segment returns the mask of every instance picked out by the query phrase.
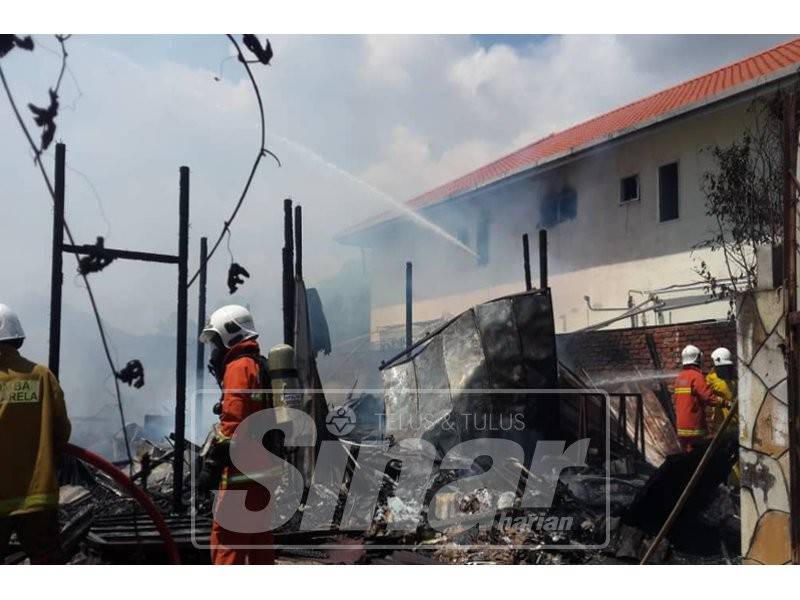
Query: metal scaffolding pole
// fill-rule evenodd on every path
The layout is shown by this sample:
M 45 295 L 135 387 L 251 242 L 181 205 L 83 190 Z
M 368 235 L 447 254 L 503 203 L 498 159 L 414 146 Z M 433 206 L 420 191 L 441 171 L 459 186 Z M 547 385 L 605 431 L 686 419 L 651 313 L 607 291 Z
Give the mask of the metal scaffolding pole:
M 183 165 L 180 169 L 179 214 L 178 282 L 177 287 L 177 322 L 176 363 L 175 456 L 173 463 L 173 509 L 177 512 L 183 511 L 183 479 L 185 435 L 186 387 L 187 369 L 187 324 L 188 302 L 188 248 L 189 226 L 189 168 Z
M 302 266 L 303 258 L 302 233 L 302 207 L 298 205 L 294 209 L 294 234 L 295 256 L 295 275 L 298 280 L 302 280 L 303 276 L 303 270 Z
M 177 305 L 176 376 L 175 443 L 176 449 L 173 470 L 174 483 L 173 508 L 177 511 L 182 510 L 183 478 L 183 449 L 185 445 L 185 427 L 187 360 L 188 270 L 189 212 L 189 167 L 180 167 L 179 218 L 179 246 L 177 255 L 173 255 L 109 248 L 104 247 L 103 238 L 99 238 L 95 245 L 63 244 L 63 236 L 65 228 L 65 145 L 60 143 L 56 145 L 56 153 L 53 244 L 52 255 L 49 365 L 54 374 L 58 374 L 59 367 L 63 266 L 63 251 L 80 256 L 101 257 L 105 259 L 119 259 L 178 265 Z
M 57 142 L 55 154 L 54 202 L 52 248 L 50 313 L 48 366 L 55 376 L 59 376 L 62 293 L 63 277 L 63 243 L 65 214 L 65 145 Z
M 405 279 L 405 306 L 406 310 L 405 317 L 405 346 L 407 350 L 410 349 L 413 343 L 413 317 L 412 310 L 413 306 L 412 285 L 412 271 L 413 267 L 412 262 L 406 262 Z
M 547 232 L 544 228 L 539 231 L 539 251 L 540 273 L 540 288 L 544 289 L 548 288 L 548 251 Z
M 798 386 L 797 328 L 800 324 L 797 313 L 797 239 L 796 235 L 797 219 L 796 191 L 793 180 L 796 176 L 798 134 L 797 121 L 797 100 L 795 91 L 787 92 L 784 98 L 783 131 L 783 154 L 782 158 L 783 170 L 784 244 L 784 284 L 787 316 L 785 329 L 786 341 L 785 355 L 787 374 L 787 388 L 789 431 L 790 495 L 790 513 L 792 562 L 800 565 L 800 390 Z
M 196 429 L 195 434 L 199 440 L 200 432 L 201 419 L 203 404 L 203 398 L 200 392 L 204 388 L 205 369 L 205 344 L 199 341 L 199 337 L 204 327 L 206 320 L 206 302 L 207 274 L 208 242 L 207 237 L 201 237 L 200 242 L 200 257 L 199 270 L 198 293 L 197 333 L 198 339 L 196 347 L 196 371 L 195 394 L 195 419 Z
M 526 291 L 532 291 L 532 285 L 530 261 L 529 238 L 528 234 L 524 233 L 522 238 L 523 250 L 523 255 L 524 277 Z
M 284 246 L 282 252 L 283 268 L 283 309 L 284 343 L 293 346 L 295 342 L 294 337 L 295 303 L 294 252 L 292 206 L 292 200 L 287 198 L 284 202 Z

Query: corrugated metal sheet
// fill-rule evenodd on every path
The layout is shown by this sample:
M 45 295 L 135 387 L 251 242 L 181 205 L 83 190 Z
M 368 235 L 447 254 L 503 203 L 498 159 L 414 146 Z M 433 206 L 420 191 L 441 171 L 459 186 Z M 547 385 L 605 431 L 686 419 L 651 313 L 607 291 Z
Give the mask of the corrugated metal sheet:
M 524 430 L 493 432 L 492 435 L 519 440 L 535 439 L 555 423 L 557 416 L 556 400 L 550 395 L 527 393 L 526 389 L 554 389 L 557 383 L 557 365 L 551 299 L 548 291 L 535 290 L 487 302 L 465 311 L 408 360 L 384 369 L 385 434 L 394 438 L 421 437 L 432 442 L 442 453 L 460 441 L 490 435 L 485 426 L 487 421 L 510 423 L 515 414 L 523 418 Z

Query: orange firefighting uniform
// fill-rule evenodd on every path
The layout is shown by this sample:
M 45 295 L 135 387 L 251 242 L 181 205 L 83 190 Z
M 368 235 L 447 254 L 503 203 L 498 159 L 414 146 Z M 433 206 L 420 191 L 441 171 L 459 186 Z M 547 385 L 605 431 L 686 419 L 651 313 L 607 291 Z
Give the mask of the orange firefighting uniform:
M 695 365 L 685 365 L 679 373 L 673 383 L 673 400 L 676 418 L 676 426 L 679 443 L 685 452 L 691 451 L 694 445 L 706 438 L 708 432 L 706 422 L 706 407 L 716 405 L 718 402 L 713 391 L 706 381 L 700 368 Z
M 229 441 L 239 424 L 248 416 L 267 407 L 260 396 L 239 391 L 259 389 L 259 346 L 255 339 L 241 341 L 228 350 L 224 359 L 223 393 L 218 441 Z M 236 548 L 236 546 L 264 546 L 273 544 L 273 537 L 270 531 L 255 533 L 242 533 L 226 530 L 214 520 L 211 530 L 211 558 L 213 564 L 274 564 L 274 550 L 267 548 Z M 225 491 L 230 489 L 247 490 L 246 507 L 250 510 L 261 510 L 268 504 L 269 494 L 265 488 L 249 479 L 231 466 L 226 466 L 223 471 L 217 503 L 217 509 L 225 500 Z
M 69 439 L 71 428 L 67 415 L 62 391 L 56 378 L 47 367 L 35 364 L 22 357 L 17 350 L 6 344 L 0 344 L 0 556 L 5 554 L 11 533 L 16 531 L 25 552 L 34 564 L 62 563 L 63 559 L 59 543 L 59 531 L 57 515 L 58 491 L 56 476 L 56 457 Z

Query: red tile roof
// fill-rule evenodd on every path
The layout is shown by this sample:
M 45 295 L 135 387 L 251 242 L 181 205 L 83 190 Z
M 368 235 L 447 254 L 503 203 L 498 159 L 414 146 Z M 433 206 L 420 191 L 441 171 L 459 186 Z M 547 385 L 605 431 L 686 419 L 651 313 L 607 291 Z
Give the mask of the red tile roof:
M 572 150 L 596 144 L 624 131 L 634 129 L 672 113 L 700 104 L 711 102 L 717 96 L 738 86 L 757 83 L 758 78 L 768 76 L 793 65 L 800 65 L 800 37 L 790 41 L 616 109 L 555 134 L 550 135 L 465 175 L 433 189 L 407 201 L 407 205 L 416 209 L 432 205 L 467 191 L 472 190 L 516 172 L 535 166 Z M 386 211 L 342 233 L 343 237 L 399 215 L 398 211 Z

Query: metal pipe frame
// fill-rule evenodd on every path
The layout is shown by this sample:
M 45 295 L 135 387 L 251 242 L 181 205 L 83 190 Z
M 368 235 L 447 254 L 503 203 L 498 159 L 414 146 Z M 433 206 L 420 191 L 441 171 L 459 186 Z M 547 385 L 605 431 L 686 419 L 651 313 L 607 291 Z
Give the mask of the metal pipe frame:
M 187 375 L 187 329 L 188 307 L 188 251 L 189 229 L 189 168 L 183 165 L 180 169 L 179 204 L 179 231 L 177 301 L 176 379 L 175 440 L 176 453 L 173 463 L 173 510 L 180 513 L 183 509 L 183 479 L 185 436 L 186 383 Z
M 104 247 L 100 249 L 95 245 L 80 245 L 62 244 L 62 251 L 82 255 L 92 255 L 99 254 L 105 257 L 116 259 L 134 260 L 148 262 L 168 264 L 179 264 L 180 260 L 179 256 L 173 255 L 108 248 Z
M 178 265 L 177 306 L 175 443 L 178 450 L 173 465 L 174 488 L 173 507 L 175 511 L 182 511 L 183 475 L 183 449 L 185 440 L 186 373 L 188 290 L 189 192 L 189 167 L 180 167 L 179 220 L 179 247 L 177 256 L 106 248 L 98 249 L 97 245 L 75 245 L 62 243 L 65 224 L 65 160 L 66 146 L 59 142 L 56 147 L 54 222 L 52 254 L 49 361 L 50 370 L 57 376 L 59 371 L 63 269 L 63 252 L 90 255 L 101 252 L 108 257 L 157 263 Z
M 196 439 L 199 439 L 200 416 L 202 412 L 202 394 L 199 392 L 204 388 L 205 370 L 205 344 L 199 341 L 206 322 L 207 261 L 208 255 L 208 241 L 207 237 L 201 237 L 200 242 L 200 266 L 198 286 L 197 340 L 196 347 L 196 370 L 195 393 L 195 419 L 196 429 L 195 433 Z
M 65 222 L 65 144 L 57 142 L 55 153 L 54 204 L 52 242 L 51 285 L 48 364 L 51 372 L 58 378 L 60 363 L 61 308 L 62 304 L 63 270 L 63 242 Z

